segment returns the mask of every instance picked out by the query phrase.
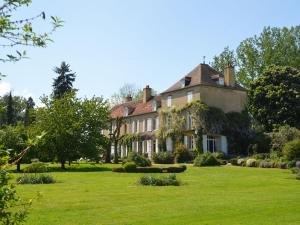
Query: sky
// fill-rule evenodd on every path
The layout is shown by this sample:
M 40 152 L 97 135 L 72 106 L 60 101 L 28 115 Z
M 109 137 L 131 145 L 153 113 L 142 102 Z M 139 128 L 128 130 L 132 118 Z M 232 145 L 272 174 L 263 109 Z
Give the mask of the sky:
M 211 62 L 214 55 L 218 54 L 227 46 L 234 50 L 242 40 L 259 34 L 265 26 L 287 27 L 300 25 L 300 0 L 251 0 L 246 1 L 232 0 L 222 1 L 178 0 L 90 0 L 86 2 L 77 0 L 33 0 L 32 4 L 16 12 L 16 18 L 31 17 L 45 10 L 48 20 L 50 15 L 58 16 L 64 21 L 64 26 L 55 32 L 52 38 L 54 42 L 49 44 L 47 48 L 29 48 L 19 47 L 18 50 L 26 50 L 29 58 L 16 63 L 0 63 L 0 72 L 7 75 L 0 83 L 0 96 L 11 89 L 14 95 L 32 96 L 37 103 L 41 95 L 51 93 L 53 80 L 56 76 L 52 68 L 60 65 L 62 61 L 66 61 L 77 75 L 74 87 L 79 89 L 78 96 L 83 97 L 102 96 L 107 99 L 125 83 L 132 83 L 141 88 L 149 85 L 158 92 L 162 92 L 204 60 L 202 56 L 206 56 L 205 63 Z M 35 29 L 44 32 L 49 30 L 49 20 L 45 22 L 37 21 Z M 0 52 L 5 54 L 15 49 L 2 48 Z

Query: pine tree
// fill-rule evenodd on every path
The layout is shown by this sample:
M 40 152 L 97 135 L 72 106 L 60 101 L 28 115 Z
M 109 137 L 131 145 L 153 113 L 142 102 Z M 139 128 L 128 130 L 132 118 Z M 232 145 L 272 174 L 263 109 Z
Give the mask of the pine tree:
M 54 79 L 53 86 L 53 95 L 55 99 L 62 97 L 63 95 L 73 89 L 73 82 L 75 81 L 76 73 L 73 73 L 71 69 L 70 71 L 70 65 L 63 61 L 60 67 L 55 67 L 54 70 L 55 74 L 56 73 L 60 75 L 58 77 Z
M 26 103 L 26 106 L 24 118 L 24 125 L 27 126 L 28 126 L 32 123 L 33 119 L 32 115 L 31 115 L 35 105 L 35 103 L 32 98 L 33 97 L 29 97 Z
M 15 114 L 13 104 L 13 99 L 11 91 L 8 96 L 7 103 L 7 108 L 6 112 L 7 118 L 7 125 L 14 125 L 15 121 Z

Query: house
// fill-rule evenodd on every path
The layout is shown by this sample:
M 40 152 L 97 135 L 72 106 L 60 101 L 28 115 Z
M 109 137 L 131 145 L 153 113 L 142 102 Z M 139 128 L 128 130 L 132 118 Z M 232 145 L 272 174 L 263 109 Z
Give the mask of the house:
M 131 150 L 146 155 L 151 158 L 153 152 L 158 152 L 162 150 L 158 139 L 156 133 L 160 126 L 159 111 L 174 107 L 182 107 L 191 102 L 198 100 L 210 106 L 216 107 L 221 109 L 225 112 L 242 112 L 245 106 L 247 98 L 246 90 L 237 84 L 234 77 L 234 68 L 230 65 L 225 68 L 223 74 L 215 70 L 207 64 L 200 64 L 159 95 L 155 96 L 151 96 L 151 88 L 147 85 L 143 90 L 143 99 L 138 101 L 133 101 L 130 96 L 124 99 L 124 103 L 114 106 L 111 110 L 111 116 L 114 118 L 121 117 L 125 120 L 120 131 L 121 136 L 126 134 L 137 135 L 141 138 L 132 142 L 130 146 Z M 212 152 L 221 151 L 227 154 L 227 138 L 219 134 L 203 134 L 203 150 Z M 186 148 L 191 149 L 195 146 L 192 124 L 192 118 L 187 114 L 187 123 L 186 130 L 191 131 L 189 135 L 184 135 L 184 144 Z M 165 140 L 166 151 L 173 151 L 175 145 L 170 137 Z M 118 150 L 121 152 L 121 156 L 127 156 L 129 149 L 128 145 L 120 145 Z M 113 123 L 111 129 L 116 129 Z M 115 146 L 112 146 L 112 153 L 115 149 Z

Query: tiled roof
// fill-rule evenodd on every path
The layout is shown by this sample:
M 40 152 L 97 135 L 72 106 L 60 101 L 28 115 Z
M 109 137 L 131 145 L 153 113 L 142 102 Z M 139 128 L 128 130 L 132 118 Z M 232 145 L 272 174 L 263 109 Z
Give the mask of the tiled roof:
M 141 114 L 149 113 L 153 112 L 152 107 L 154 101 L 158 102 L 157 103 L 157 108 L 160 107 L 161 97 L 159 96 L 152 96 L 145 104 L 142 100 L 136 101 L 132 101 L 121 104 L 114 106 L 111 110 L 111 116 L 114 118 L 119 117 L 123 117 L 126 109 L 127 107 L 129 111 L 128 116 L 143 115 Z
M 163 93 L 175 91 L 181 89 L 182 89 L 182 80 L 187 79 L 189 80 L 189 84 L 185 87 L 193 86 L 201 84 L 207 85 L 220 86 L 216 81 L 220 78 L 224 78 L 224 75 L 206 64 L 200 64 L 173 85 L 169 88 L 163 92 Z M 234 88 L 245 90 L 242 87 L 237 84 Z

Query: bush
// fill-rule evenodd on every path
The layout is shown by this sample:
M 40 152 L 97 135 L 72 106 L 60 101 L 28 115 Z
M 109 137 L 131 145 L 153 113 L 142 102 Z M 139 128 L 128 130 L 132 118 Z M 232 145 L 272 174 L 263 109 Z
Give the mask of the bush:
M 291 171 L 294 175 L 295 174 L 300 173 L 300 169 L 296 167 L 294 168 L 292 168 Z
M 246 160 L 242 158 L 241 158 L 237 160 L 237 165 L 240 166 L 245 166 L 246 164 Z
M 230 163 L 233 165 L 238 165 L 238 159 L 237 158 L 233 158 L 229 160 L 229 164 Z
M 271 161 L 262 161 L 259 163 L 259 167 L 264 168 L 275 168 L 276 166 L 275 162 Z
M 193 159 L 193 155 L 192 152 L 188 151 L 183 144 L 179 143 L 181 144 L 177 144 L 175 148 L 175 162 L 178 163 L 182 163 L 189 162 Z
M 287 164 L 287 166 L 288 168 L 292 168 L 296 166 L 296 161 L 289 161 Z
M 142 167 L 152 166 L 151 165 L 151 161 L 147 158 L 135 152 L 130 152 L 128 155 L 127 159 L 126 159 L 123 161 L 124 163 L 129 162 L 134 162 L 137 166 Z
M 169 173 L 178 173 L 183 172 L 187 169 L 186 165 L 182 165 L 178 166 L 174 166 L 165 168 L 162 168 L 163 172 L 165 172 L 165 171 Z
M 124 168 L 122 167 L 115 167 L 117 168 L 112 168 L 112 172 L 125 172 Z
M 284 147 L 283 149 L 283 153 L 289 161 L 290 160 L 295 160 L 300 159 L 300 139 L 298 139 L 287 143 Z
M 219 166 L 220 164 L 220 163 L 217 159 L 212 153 L 208 152 L 203 154 L 202 154 L 196 157 L 196 159 L 194 161 L 194 166 Z
M 125 172 L 135 172 L 137 168 L 136 164 L 133 162 L 128 162 L 124 164 L 123 167 Z
M 248 159 L 246 162 L 246 166 L 249 167 L 256 167 L 257 166 L 257 162 L 256 159 Z
M 164 152 L 154 153 L 152 158 L 154 162 L 154 163 L 161 164 L 173 164 L 174 162 L 174 155 L 170 152 L 166 151 L 168 152 Z
M 295 165 L 297 168 L 300 168 L 300 161 L 297 161 Z
M 300 180 L 300 173 L 297 173 L 296 178 L 298 180 Z
M 51 175 L 47 174 L 24 174 L 16 179 L 17 183 L 22 184 L 46 184 L 55 183 L 56 181 Z
M 178 173 L 183 172 L 188 168 L 184 165 L 179 165 L 181 166 L 163 167 L 136 167 L 136 169 L 131 171 L 126 171 L 124 167 L 113 168 L 112 171 L 115 172 L 128 172 L 145 173 Z
M 278 168 L 283 169 L 287 169 L 288 167 L 288 163 L 284 162 L 279 162 L 278 164 Z
M 23 172 L 28 173 L 42 173 L 47 172 L 48 168 L 47 170 L 47 165 L 45 163 L 39 162 L 36 162 L 32 163 L 28 166 L 25 168 L 24 168 Z
M 224 159 L 225 156 L 223 152 L 218 152 L 220 151 L 212 153 L 215 157 L 216 159 L 220 160 Z
M 165 176 L 157 177 L 149 175 L 150 176 L 144 176 L 139 179 L 138 183 L 142 185 L 155 186 L 179 186 L 180 184 L 180 183 L 177 179 L 175 174 L 171 174 L 167 176 Z

